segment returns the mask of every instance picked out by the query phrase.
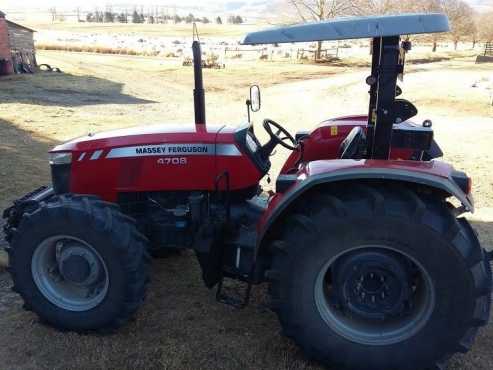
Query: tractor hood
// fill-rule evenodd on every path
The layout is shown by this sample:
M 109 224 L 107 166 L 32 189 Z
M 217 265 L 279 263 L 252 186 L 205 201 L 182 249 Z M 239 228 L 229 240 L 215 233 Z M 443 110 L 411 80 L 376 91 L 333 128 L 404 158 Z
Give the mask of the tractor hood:
M 72 152 L 98 150 L 102 150 L 112 147 L 121 147 L 135 145 L 139 145 L 160 144 L 170 142 L 180 142 L 185 143 L 190 142 L 215 143 L 219 133 L 233 135 L 237 128 L 229 127 L 225 125 L 207 125 L 209 126 L 190 124 L 161 124 L 163 125 L 141 126 L 115 130 L 92 134 L 73 139 L 65 143 L 59 145 L 52 149 L 51 152 Z
M 258 182 L 265 174 L 263 164 L 257 164 L 255 152 L 249 152 L 246 141 L 251 125 L 247 124 L 240 127 L 196 125 L 167 125 L 138 127 L 88 135 L 57 146 L 51 152 L 50 159 L 53 186 L 57 193 L 94 194 L 107 201 L 116 202 L 119 194 L 143 192 L 186 191 L 215 191 L 219 186 L 233 190 L 254 189 Z M 218 185 L 217 176 L 237 170 L 231 181 Z

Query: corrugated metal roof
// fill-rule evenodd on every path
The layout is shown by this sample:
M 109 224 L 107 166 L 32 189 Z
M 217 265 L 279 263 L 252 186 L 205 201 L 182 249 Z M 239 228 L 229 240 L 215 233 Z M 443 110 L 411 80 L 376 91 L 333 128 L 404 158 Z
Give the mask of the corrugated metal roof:
M 7 24 L 13 26 L 19 27 L 29 31 L 32 32 L 38 32 L 35 30 L 30 28 L 19 24 L 9 20 L 6 20 Z

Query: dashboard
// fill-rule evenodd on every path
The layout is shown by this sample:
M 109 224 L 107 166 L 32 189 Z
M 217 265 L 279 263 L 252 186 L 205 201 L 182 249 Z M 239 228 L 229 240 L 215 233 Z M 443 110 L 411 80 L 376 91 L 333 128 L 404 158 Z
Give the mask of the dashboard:
M 271 163 L 269 159 L 265 159 L 261 157 L 260 151 L 261 145 L 259 141 L 255 135 L 253 129 L 253 125 L 249 124 L 249 125 L 241 127 L 235 132 L 235 139 L 238 144 L 242 150 L 246 153 L 255 165 L 262 173 L 264 175 L 269 171 L 271 167 Z

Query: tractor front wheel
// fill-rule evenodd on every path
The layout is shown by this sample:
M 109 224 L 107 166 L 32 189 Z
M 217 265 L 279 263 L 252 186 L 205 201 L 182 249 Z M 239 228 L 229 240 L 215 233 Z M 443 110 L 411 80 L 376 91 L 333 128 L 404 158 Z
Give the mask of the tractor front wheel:
M 122 214 L 116 205 L 103 202 L 94 197 L 76 196 L 67 195 L 53 198 L 24 214 L 14 234 L 8 251 L 10 256 L 10 271 L 14 284 L 13 290 L 21 295 L 25 303 L 24 307 L 35 312 L 42 320 L 59 329 L 78 331 L 113 329 L 127 321 L 136 311 L 144 299 L 149 271 L 148 240 L 137 231 L 134 220 Z
M 328 192 L 313 194 L 291 214 L 280 233 L 280 238 L 272 243 L 273 263 L 266 276 L 270 281 L 273 307 L 278 314 L 285 334 L 295 340 L 309 357 L 340 368 L 372 370 L 409 370 L 428 368 L 440 368 L 455 353 L 469 350 L 480 326 L 485 325 L 490 317 L 491 272 L 488 260 L 473 231 L 465 219 L 456 219 L 445 201 L 430 195 L 422 195 L 404 186 L 349 185 L 343 188 L 335 187 Z

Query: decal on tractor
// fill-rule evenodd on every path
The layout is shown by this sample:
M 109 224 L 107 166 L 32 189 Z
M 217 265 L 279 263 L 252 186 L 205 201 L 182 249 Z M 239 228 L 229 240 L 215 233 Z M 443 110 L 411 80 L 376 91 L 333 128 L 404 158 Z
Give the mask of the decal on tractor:
M 148 156 L 173 155 L 179 154 L 194 155 L 213 155 L 214 151 L 215 145 L 211 144 L 163 144 L 157 145 L 131 147 L 115 148 L 110 151 L 107 156 L 108 159 L 117 158 Z
M 124 147 L 111 149 L 106 157 L 107 159 L 149 156 L 161 156 L 182 154 L 188 156 L 214 155 L 229 156 L 241 156 L 240 152 L 234 144 L 164 144 L 152 145 L 140 146 Z
M 183 157 L 184 158 L 175 158 L 167 157 L 165 158 L 161 158 L 157 160 L 157 164 L 162 165 L 186 165 L 187 163 L 187 158 Z

